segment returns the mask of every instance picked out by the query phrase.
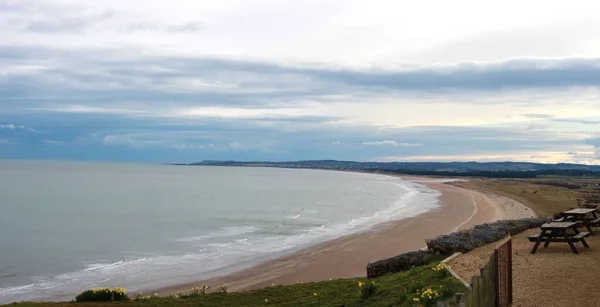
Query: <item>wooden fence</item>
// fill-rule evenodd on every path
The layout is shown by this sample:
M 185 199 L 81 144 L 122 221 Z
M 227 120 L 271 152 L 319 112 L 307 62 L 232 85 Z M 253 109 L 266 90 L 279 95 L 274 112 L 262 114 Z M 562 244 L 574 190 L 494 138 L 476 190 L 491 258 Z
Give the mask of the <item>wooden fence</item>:
M 470 284 L 468 284 L 469 291 L 463 296 L 457 296 L 457 306 L 462 307 L 509 307 L 512 303 L 512 240 L 509 238 L 502 242 L 490 257 L 488 262 L 480 271 L 480 276 L 473 276 Z M 450 270 L 452 274 L 461 280 L 454 272 Z
M 495 270 L 496 298 L 496 307 L 508 307 L 513 303 L 512 290 L 512 242 L 510 238 L 508 240 L 495 249 L 494 256 L 496 272 Z

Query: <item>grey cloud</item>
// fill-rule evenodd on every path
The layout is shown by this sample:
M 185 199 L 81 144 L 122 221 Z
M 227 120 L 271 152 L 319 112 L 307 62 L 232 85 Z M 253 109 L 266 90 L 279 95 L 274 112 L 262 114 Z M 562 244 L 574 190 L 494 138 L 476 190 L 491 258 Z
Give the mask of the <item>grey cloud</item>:
M 162 57 L 156 56 L 148 56 L 140 57 L 136 52 L 115 52 L 115 50 L 91 50 L 71 51 L 51 50 L 23 50 L 8 47 L 4 52 L 0 52 L 0 58 L 19 58 L 23 61 L 37 61 L 49 56 L 69 55 L 68 61 L 58 61 L 55 68 L 47 72 L 71 77 L 77 79 L 94 79 L 123 78 L 133 82 L 137 78 L 145 78 L 157 81 L 184 79 L 197 80 L 203 77 L 218 83 L 213 84 L 251 85 L 271 83 L 288 87 L 294 82 L 301 81 L 313 86 L 324 82 L 328 85 L 357 87 L 366 89 L 375 88 L 385 88 L 390 91 L 399 90 L 427 90 L 446 89 L 469 90 L 491 90 L 509 87 L 524 88 L 540 88 L 568 86 L 600 86 L 600 58 L 572 58 L 547 60 L 537 59 L 522 59 L 491 63 L 461 63 L 449 66 L 424 66 L 385 71 L 381 70 L 371 70 L 367 71 L 326 68 L 321 69 L 290 67 L 264 62 L 177 56 Z M 329 94 L 338 93 L 333 89 L 328 89 Z
M 553 115 L 545 114 L 522 114 L 523 117 L 534 119 L 546 119 L 554 117 Z
M 600 120 L 596 120 L 576 119 L 572 119 L 558 118 L 554 118 L 556 119 L 552 119 L 552 121 L 557 122 L 572 123 L 588 125 L 600 125 Z
M 600 138 L 593 138 L 585 140 L 585 144 L 594 146 L 598 148 L 600 148 Z
M 111 114 L 101 116 L 81 114 L 64 114 L 57 116 L 44 113 L 27 114 L 28 120 L 21 121 L 18 114 L 17 119 L 25 125 L 35 121 L 39 128 L 45 131 L 45 135 L 23 134 L 26 139 L 15 139 L 14 142 L 30 142 L 47 145 L 45 140 L 61 141 L 63 145 L 50 148 L 63 148 L 65 155 L 72 155 L 68 148 L 78 147 L 77 153 L 87 149 L 96 152 L 103 150 L 127 153 L 131 150 L 145 150 L 159 161 L 164 158 L 165 151 L 176 149 L 179 154 L 189 153 L 182 162 L 201 159 L 252 159 L 285 160 L 334 158 L 338 159 L 367 160 L 374 157 L 462 155 L 511 153 L 516 150 L 532 152 L 565 151 L 583 145 L 581 141 L 573 139 L 551 130 L 531 131 L 513 127 L 466 127 L 444 126 L 390 127 L 374 127 L 366 125 L 333 125 L 317 121 L 299 123 L 280 119 L 269 125 L 251 119 L 204 119 L 200 120 L 146 117 L 133 117 Z M 373 143 L 392 139 L 398 144 L 411 144 L 415 146 L 364 146 L 365 139 Z M 600 140 L 588 140 L 587 143 L 600 144 Z M 10 115 L 0 114 L 0 122 Z
M 93 30 L 102 31 L 106 29 L 113 30 L 120 30 L 126 32 L 144 31 L 155 32 L 163 32 L 172 34 L 197 32 L 204 28 L 204 24 L 197 21 L 166 23 L 161 21 L 143 20 L 138 20 L 138 17 L 126 15 L 128 12 L 111 9 L 94 10 L 76 3 L 34 2 L 23 1 L 4 5 L 0 4 L 0 12 L 20 12 L 16 15 L 7 14 L 7 27 L 19 31 L 43 33 L 81 33 Z M 121 17 L 118 21 L 115 17 Z
M 177 24 L 160 24 L 153 22 L 139 22 L 126 25 L 121 31 L 128 32 L 146 31 L 151 32 L 156 31 L 169 33 L 173 34 L 184 33 L 191 33 L 198 32 L 205 28 L 204 24 L 200 22 L 189 22 Z
M 275 102 L 292 104 L 300 100 L 335 101 L 334 95 L 345 95 L 353 98 L 366 100 L 373 96 L 392 95 L 413 95 L 418 98 L 482 91 L 504 91 L 508 89 L 558 89 L 576 86 L 589 87 L 600 87 L 600 58 L 576 58 L 547 60 L 535 59 L 524 59 L 490 63 L 464 63 L 451 66 L 423 66 L 386 71 L 378 70 L 351 70 L 347 69 L 292 67 L 266 62 L 183 56 L 142 56 L 134 50 L 88 49 L 83 50 L 37 49 L 6 46 L 0 49 L 0 63 L 16 67 L 40 66 L 40 69 L 23 74 L 8 72 L 0 76 L 0 91 L 7 102 L 0 108 L 4 110 L 66 105 L 81 105 L 99 107 L 117 105 L 121 108 L 140 108 L 164 107 L 165 103 L 178 106 L 223 105 L 262 106 Z M 529 118 L 544 118 L 542 114 L 528 114 Z
M 46 16 L 25 22 L 20 28 L 32 32 L 48 33 L 71 32 L 78 32 L 85 31 L 90 28 L 114 17 L 115 13 L 112 11 L 102 11 L 104 12 L 80 13 L 72 13 L 67 15 L 51 16 Z
M 411 147 L 420 147 L 424 146 L 420 143 L 411 143 L 399 142 L 392 140 L 385 140 L 381 141 L 369 141 L 361 143 L 364 145 L 371 146 L 392 146 Z

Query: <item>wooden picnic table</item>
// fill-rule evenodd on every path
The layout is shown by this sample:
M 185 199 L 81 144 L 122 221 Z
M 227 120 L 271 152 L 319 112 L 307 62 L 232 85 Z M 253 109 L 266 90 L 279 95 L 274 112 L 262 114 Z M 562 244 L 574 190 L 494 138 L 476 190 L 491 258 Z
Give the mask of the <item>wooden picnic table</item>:
M 592 235 L 594 234 L 591 228 L 592 225 L 596 225 L 600 223 L 600 219 L 597 214 L 597 210 L 590 208 L 577 208 L 579 209 L 573 209 L 562 213 L 568 219 L 575 221 L 581 221 L 583 224 Z
M 589 232 L 580 232 L 577 228 L 577 222 L 551 222 L 542 225 L 540 228 L 542 231 L 538 236 L 530 236 L 529 239 L 532 242 L 536 242 L 530 254 L 535 254 L 540 244 L 545 241 L 543 248 L 548 247 L 551 242 L 558 242 L 567 243 L 575 254 L 579 253 L 574 244 L 573 243 L 581 242 L 586 248 L 590 248 L 584 238 L 590 235 Z M 570 229 L 572 233 L 569 232 Z

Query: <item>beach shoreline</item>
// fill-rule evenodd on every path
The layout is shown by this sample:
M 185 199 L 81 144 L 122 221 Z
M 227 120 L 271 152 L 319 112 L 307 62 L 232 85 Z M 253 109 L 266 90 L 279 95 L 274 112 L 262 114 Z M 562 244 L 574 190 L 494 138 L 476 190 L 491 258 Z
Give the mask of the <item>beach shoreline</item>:
M 332 279 L 362 277 L 366 276 L 366 267 L 368 263 L 392 257 L 411 251 L 426 248 L 425 240 L 439 235 L 470 228 L 474 225 L 504 219 L 512 219 L 534 217 L 535 213 L 523 204 L 508 198 L 460 185 L 462 179 L 453 181 L 435 177 L 392 175 L 386 174 L 424 185 L 441 193 L 438 208 L 416 216 L 381 223 L 366 231 L 348 235 L 299 250 L 290 254 L 268 260 L 246 269 L 219 277 L 194 281 L 153 290 L 161 296 L 175 294 L 179 291 L 185 292 L 192 288 L 207 285 L 214 289 L 225 284 L 229 291 L 245 291 L 269 286 L 320 281 Z

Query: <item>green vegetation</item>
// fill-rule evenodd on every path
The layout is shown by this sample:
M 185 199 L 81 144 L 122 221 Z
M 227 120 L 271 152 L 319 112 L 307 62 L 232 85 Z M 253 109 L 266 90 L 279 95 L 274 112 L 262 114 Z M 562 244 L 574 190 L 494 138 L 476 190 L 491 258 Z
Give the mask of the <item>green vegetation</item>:
M 600 181 L 596 179 L 582 179 L 560 178 L 562 179 L 530 180 L 475 180 L 461 184 L 508 197 L 516 200 L 524 204 L 530 208 L 539 216 L 552 216 L 553 214 L 588 204 L 596 204 L 600 203 L 600 188 L 595 185 Z
M 189 306 L 337 306 L 413 306 L 415 297 L 421 297 L 422 293 L 431 291 L 432 299 L 427 295 L 421 304 L 427 305 L 431 301 L 450 299 L 456 293 L 465 291 L 464 286 L 446 272 L 439 269 L 438 263 L 431 265 L 416 267 L 404 272 L 393 274 L 370 280 L 364 278 L 344 279 L 284 286 L 274 286 L 247 292 L 219 292 L 202 294 L 203 292 L 197 288 L 192 289 L 192 295 L 188 294 L 165 297 L 147 296 L 126 301 L 97 303 L 79 302 L 45 303 L 21 303 L 9 305 L 15 307 L 82 307 L 106 305 L 118 307 Z
M 360 281 L 359 280 L 358 285 L 360 289 L 361 297 L 364 301 L 374 295 L 377 291 L 377 287 L 375 286 L 375 282 L 373 281 L 365 283 L 365 282 Z
M 119 301 L 125 301 L 129 299 L 124 288 L 94 288 L 85 291 L 76 296 L 76 302 L 96 302 Z

